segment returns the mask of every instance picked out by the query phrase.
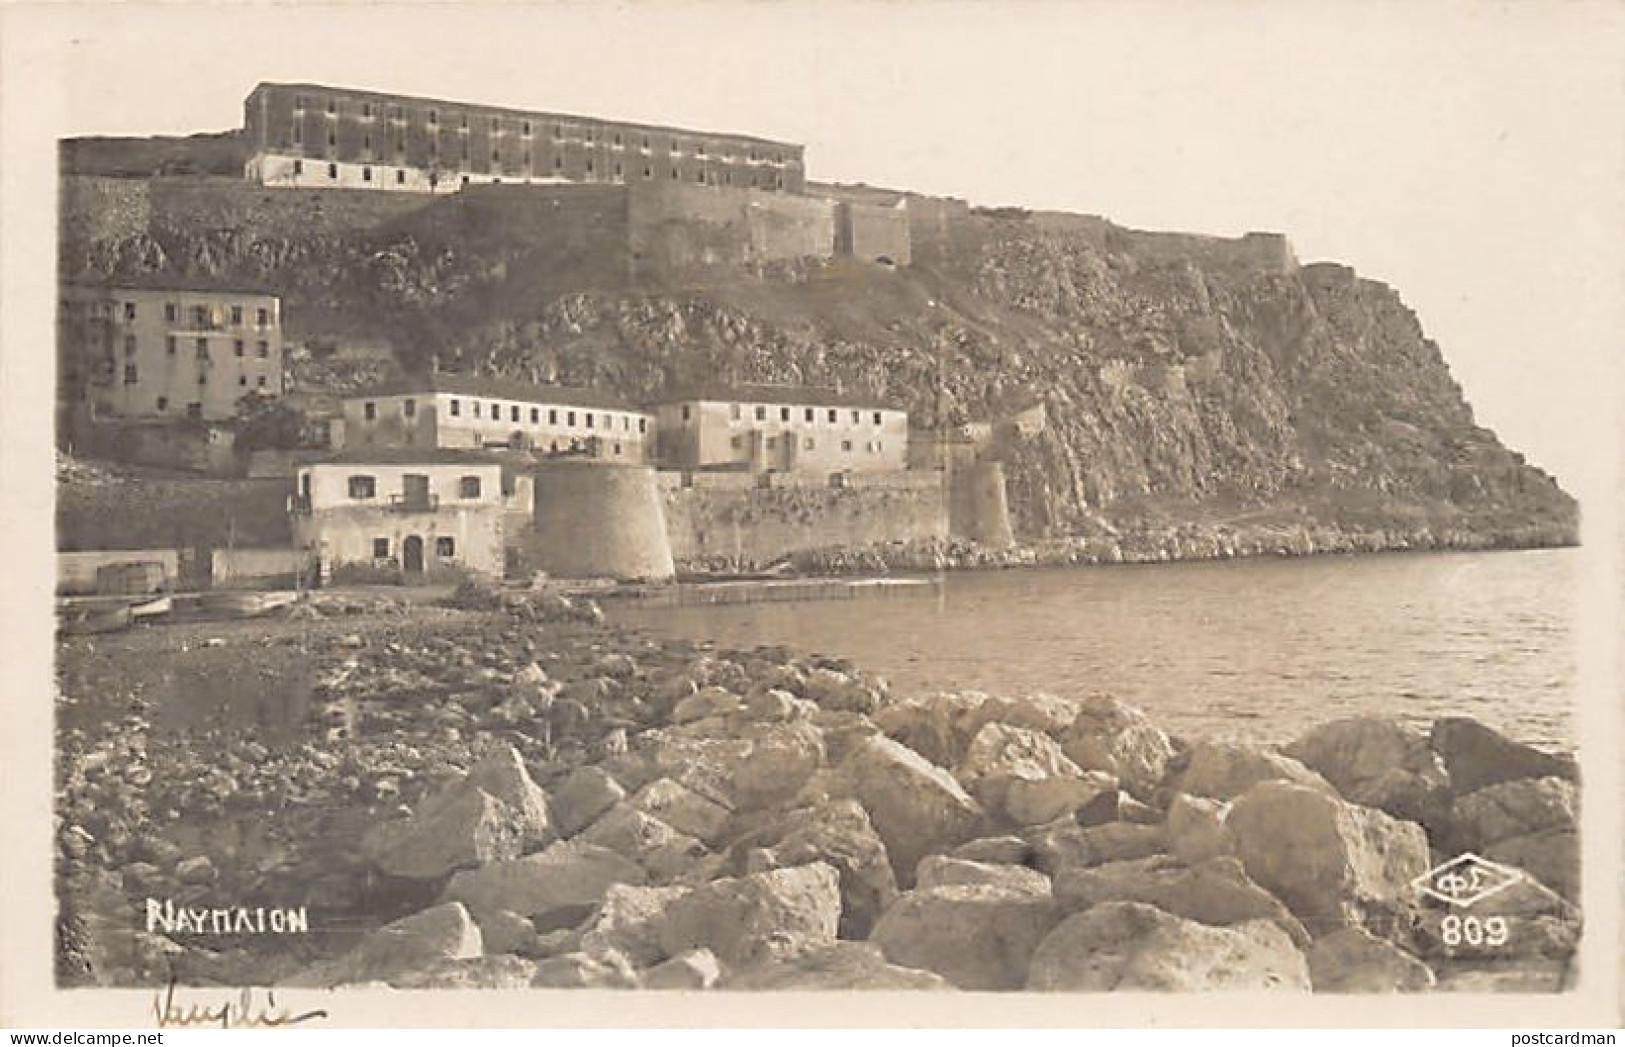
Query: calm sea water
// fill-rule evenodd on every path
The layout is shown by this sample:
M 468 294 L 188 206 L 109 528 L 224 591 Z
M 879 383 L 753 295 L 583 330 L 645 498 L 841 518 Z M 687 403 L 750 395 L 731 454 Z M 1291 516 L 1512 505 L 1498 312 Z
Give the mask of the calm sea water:
M 1576 653 L 1573 647 L 1578 550 L 1393 555 L 949 574 L 939 595 L 866 600 L 624 610 L 615 617 L 655 635 L 714 640 L 728 648 L 781 643 L 801 652 L 840 655 L 888 678 L 903 693 L 961 688 L 1011 694 L 1040 690 L 1076 696 L 1104 690 L 1143 708 L 1174 731 L 1285 742 L 1319 721 L 1363 713 L 1394 715 L 1422 724 L 1439 715 L 1470 714 L 1529 743 L 1571 747 Z

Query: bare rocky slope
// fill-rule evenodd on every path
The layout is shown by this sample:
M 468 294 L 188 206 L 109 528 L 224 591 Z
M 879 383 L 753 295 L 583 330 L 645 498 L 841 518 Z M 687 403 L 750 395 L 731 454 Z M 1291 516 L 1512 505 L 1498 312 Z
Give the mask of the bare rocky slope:
M 838 384 L 899 401 L 925 426 L 992 417 L 1008 404 L 1042 399 L 1048 428 L 1004 447 L 1017 535 L 1028 541 L 1105 542 L 1138 558 L 1180 558 L 1266 551 L 1549 545 L 1575 541 L 1578 507 L 1550 478 L 1477 424 L 1440 351 L 1395 290 L 1337 265 L 1270 264 L 1232 241 L 1138 233 L 1095 219 L 1009 210 L 960 212 L 916 238 L 914 265 L 897 269 L 846 259 L 659 271 L 613 249 L 613 207 L 555 225 L 524 189 L 431 201 L 353 192 L 250 191 L 216 178 L 121 179 L 65 176 L 61 275 L 72 280 L 183 279 L 216 286 L 265 286 L 285 296 L 291 339 L 388 343 L 403 368 L 477 369 L 646 396 L 672 383 L 707 379 Z

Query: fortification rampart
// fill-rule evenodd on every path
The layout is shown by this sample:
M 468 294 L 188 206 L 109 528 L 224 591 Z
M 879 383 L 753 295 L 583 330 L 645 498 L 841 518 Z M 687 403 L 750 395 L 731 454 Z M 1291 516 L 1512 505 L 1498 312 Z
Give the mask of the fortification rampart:
M 665 517 L 673 556 L 678 562 L 720 559 L 761 566 L 801 551 L 940 539 L 948 536 L 948 515 L 940 473 L 899 473 L 882 476 L 852 477 L 842 486 L 798 482 L 767 485 L 720 482 L 695 475 L 693 484 L 685 487 L 677 473 L 663 476 Z
M 835 251 L 835 202 L 790 194 L 719 187 L 658 183 L 627 187 L 630 245 L 634 261 L 641 266 L 676 268 L 697 265 L 747 265 L 801 258 L 830 258 Z

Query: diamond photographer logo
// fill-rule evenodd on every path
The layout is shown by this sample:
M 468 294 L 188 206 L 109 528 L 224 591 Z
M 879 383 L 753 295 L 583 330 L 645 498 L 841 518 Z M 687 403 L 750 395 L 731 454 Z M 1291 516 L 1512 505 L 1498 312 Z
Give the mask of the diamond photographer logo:
M 1525 877 L 1520 870 L 1501 865 L 1468 852 L 1439 865 L 1412 881 L 1412 885 L 1422 894 L 1450 905 L 1467 908 L 1523 881 Z

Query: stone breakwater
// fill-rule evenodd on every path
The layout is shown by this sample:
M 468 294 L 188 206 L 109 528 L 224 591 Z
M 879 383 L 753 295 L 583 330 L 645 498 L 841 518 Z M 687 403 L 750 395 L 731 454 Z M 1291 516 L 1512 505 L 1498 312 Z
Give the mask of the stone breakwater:
M 250 638 L 314 661 L 318 679 L 304 736 L 276 747 L 250 733 L 161 735 L 136 713 L 63 736 L 57 799 L 62 977 L 69 983 L 347 985 L 697 989 L 1246 990 L 1381 992 L 1456 989 L 1556 990 L 1568 984 L 1579 931 L 1576 767 L 1570 758 L 1525 747 L 1470 719 L 1439 719 L 1426 731 L 1375 717 L 1327 722 L 1281 748 L 1177 737 L 1111 696 L 902 694 L 842 661 L 769 649 L 727 653 L 684 642 L 652 642 L 594 624 L 538 624 L 508 613 L 483 612 L 417 629 L 408 618 L 369 630 Z M 312 932 L 272 943 L 158 934 L 131 926 L 141 898 L 308 907 Z M 1420 892 L 1415 881 L 1465 851 L 1518 870 L 1514 884 L 1463 910 Z

